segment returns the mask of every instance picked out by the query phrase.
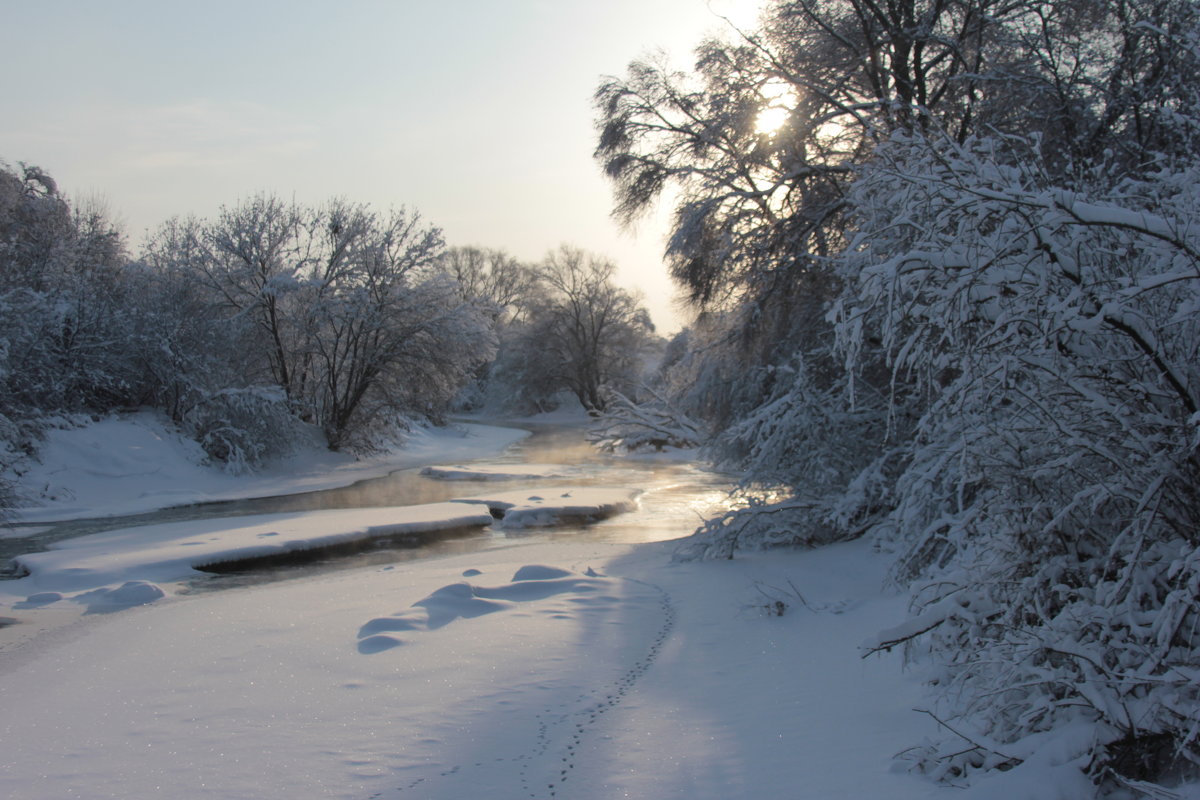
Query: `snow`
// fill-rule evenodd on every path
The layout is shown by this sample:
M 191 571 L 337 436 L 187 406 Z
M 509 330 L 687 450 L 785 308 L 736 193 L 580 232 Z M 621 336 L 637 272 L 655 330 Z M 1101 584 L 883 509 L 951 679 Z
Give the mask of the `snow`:
M 29 607 L 47 604 L 50 592 L 78 593 L 75 600 L 97 590 L 111 591 L 114 584 L 131 581 L 177 582 L 196 578 L 204 568 L 251 560 L 344 548 L 376 539 L 413 537 L 434 532 L 488 527 L 494 523 L 493 509 L 504 514 L 503 528 L 544 527 L 568 521 L 594 521 L 636 508 L 636 491 L 563 487 L 535 492 L 510 492 L 422 505 L 268 514 L 147 525 L 72 538 L 55 543 L 50 551 L 22 555 L 15 560 L 29 576 L 0 584 L 0 598 L 28 594 L 23 601 Z
M 421 474 L 432 478 L 444 480 L 488 480 L 503 481 L 537 479 L 554 479 L 567 477 L 570 473 L 570 469 L 564 465 L 520 463 L 522 464 L 486 464 L 431 466 L 422 468 Z
M 183 435 L 159 412 L 142 411 L 103 418 L 83 428 L 51 429 L 40 451 L 40 459 L 28 465 L 18 482 L 26 504 L 13 510 L 12 521 L 33 522 L 131 514 L 176 505 L 297 493 L 333 488 L 433 461 L 485 456 L 499 451 L 529 434 L 523 430 L 462 423 L 443 428 L 421 427 L 413 430 L 402 449 L 362 459 L 313 446 L 278 462 L 260 473 L 232 475 L 206 462 L 205 455 L 196 443 Z
M 0 796 L 39 800 L 76 796 L 146 800 L 168 793 L 184 797 L 464 798 L 759 798 L 832 799 L 1032 796 L 1082 800 L 1091 788 L 1047 749 L 1045 758 L 961 792 L 904 772 L 893 756 L 936 733 L 931 718 L 913 711 L 927 700 L 919 672 L 904 670 L 899 652 L 861 656 L 859 644 L 904 619 L 907 598 L 882 588 L 888 560 L 860 540 L 806 552 L 776 551 L 717 562 L 678 562 L 674 540 L 632 544 L 582 537 L 495 536 L 484 550 L 345 570 L 213 592 L 190 592 L 184 583 L 202 563 L 441 525 L 491 522 L 490 508 L 505 510 L 505 519 L 619 505 L 635 521 L 642 512 L 632 488 L 541 488 L 489 493 L 464 502 L 270 515 L 164 524 L 96 534 L 23 559 L 34 574 L 0 584 L 0 612 L 20 621 L 0 629 L 1 752 Z M 688 535 L 696 520 L 681 513 L 676 535 Z M 457 460 L 429 447 L 427 464 Z
M 529 527 L 544 527 L 558 524 L 564 520 L 594 521 L 632 510 L 636 507 L 637 490 L 570 487 L 553 487 L 532 491 L 525 490 L 496 493 L 460 499 L 454 502 L 473 503 L 484 503 L 493 513 L 502 515 L 502 527 L 506 529 Z
M 31 575 L 23 579 L 0 584 L 0 593 L 31 591 L 83 592 L 130 580 L 169 582 L 195 578 L 202 567 L 311 550 L 321 550 L 377 538 L 396 537 L 471 527 L 487 527 L 493 520 L 485 504 L 435 503 L 411 506 L 271 514 L 149 525 L 84 536 L 58 542 L 52 550 L 20 556 L 17 561 Z
M 474 796 L 592 798 L 929 798 L 945 793 L 920 778 L 891 771 L 891 759 L 929 724 L 910 710 L 922 691 L 891 656 L 862 660 L 855 646 L 871 629 L 903 612 L 903 599 L 878 592 L 883 562 L 860 544 L 723 563 L 672 563 L 672 543 L 641 545 L 569 543 L 506 548 L 163 601 L 120 613 L 4 659 L 6 710 L 0 730 L 8 768 L 0 774 L 0 795 L 35 799 L 67 796 L 157 798 L 167 786 L 187 797 L 416 797 L 431 800 Z M 788 585 L 800 586 L 811 605 L 845 610 L 814 612 L 797 605 L 779 618 L 759 611 L 756 583 Z

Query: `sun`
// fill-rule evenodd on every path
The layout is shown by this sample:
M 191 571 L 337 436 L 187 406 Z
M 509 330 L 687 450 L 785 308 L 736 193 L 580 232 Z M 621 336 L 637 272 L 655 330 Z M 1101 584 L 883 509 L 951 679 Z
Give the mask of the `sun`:
M 796 106 L 798 100 L 794 87 L 783 81 L 773 79 L 764 84 L 759 90 L 763 101 L 763 105 L 758 114 L 755 121 L 755 129 L 758 134 L 772 135 L 780 129 L 788 120 Z
M 774 134 L 787 120 L 791 113 L 789 109 L 778 106 L 770 106 L 760 111 L 756 119 L 756 132 L 760 134 Z

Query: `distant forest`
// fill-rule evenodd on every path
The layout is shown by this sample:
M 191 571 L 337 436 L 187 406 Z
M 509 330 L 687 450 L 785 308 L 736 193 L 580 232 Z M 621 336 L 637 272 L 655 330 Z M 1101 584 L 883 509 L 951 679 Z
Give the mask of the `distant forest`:
M 343 200 L 308 209 L 265 193 L 222 211 L 214 220 L 170 219 L 134 255 L 102 206 L 69 203 L 51 176 L 37 166 L 0 164 L 0 440 L 0 461 L 8 465 L 34 453 L 46 425 L 72 425 L 83 415 L 140 407 L 159 408 L 199 442 L 214 461 L 233 471 L 259 466 L 319 429 L 332 448 L 364 451 L 383 444 L 416 419 L 439 421 L 449 409 L 490 404 L 505 411 L 545 411 L 571 395 L 593 411 L 603 410 L 609 388 L 629 391 L 641 376 L 643 351 L 655 343 L 652 325 L 638 298 L 613 284 L 613 263 L 565 245 L 537 264 L 522 264 L 500 250 L 445 247 L 440 230 L 409 209 L 383 213 Z

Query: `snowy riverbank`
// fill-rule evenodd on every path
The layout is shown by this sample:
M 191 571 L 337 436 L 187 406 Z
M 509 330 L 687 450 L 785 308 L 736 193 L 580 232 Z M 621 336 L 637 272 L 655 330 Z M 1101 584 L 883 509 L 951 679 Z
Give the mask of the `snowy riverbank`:
M 903 600 L 878 593 L 880 561 L 860 545 L 730 563 L 672 564 L 669 545 L 560 544 L 513 547 L 165 601 L 115 614 L 4 658 L 6 709 L 0 733 L 8 768 L 0 774 L 0 794 L 30 798 L 88 797 L 159 798 L 165 786 L 180 797 L 511 798 L 926 798 L 938 791 L 921 779 L 891 772 L 891 756 L 913 740 L 928 721 L 910 711 L 921 690 L 892 658 L 859 660 L 856 644 L 902 612 Z M 789 585 L 801 586 L 806 603 L 777 618 L 763 613 L 760 587 Z
M 905 618 L 905 597 L 882 586 L 887 559 L 859 541 L 807 552 L 775 552 L 719 562 L 675 562 L 675 540 L 632 544 L 577 537 L 496 536 L 482 549 L 213 592 L 190 591 L 194 565 L 218 553 L 254 555 L 293 541 L 302 547 L 405 525 L 490 523 L 490 508 L 538 523 L 579 510 L 585 492 L 596 509 L 611 491 L 623 524 L 639 524 L 647 509 L 619 504 L 631 487 L 578 490 L 544 484 L 577 475 L 570 465 L 469 463 L 463 448 L 499 447 L 500 435 L 470 428 L 403 456 L 443 481 L 469 473 L 499 482 L 494 492 L 434 506 L 326 511 L 165 524 L 90 536 L 28 560 L 33 576 L 0 585 L 0 614 L 21 620 L 0 632 L 0 687 L 6 703 L 0 726 L 0 795 L 39 800 L 75 796 L 148 800 L 167 793 L 186 798 L 570 798 L 594 800 L 623 797 L 660 800 L 930 798 L 1086 800 L 1091 787 L 1047 752 L 1044 762 L 982 779 L 970 791 L 942 788 L 898 768 L 893 756 L 936 732 L 933 720 L 913 710 L 926 702 L 920 671 L 906 671 L 896 653 L 861 659 L 860 644 Z M 696 523 L 683 505 L 670 536 L 685 537 Z M 112 474 L 111 501 L 132 482 Z M 511 486 L 540 479 L 538 492 Z
M 30 522 L 132 514 L 174 505 L 299 493 L 343 486 L 401 469 L 446 460 L 477 458 L 496 453 L 528 434 L 519 429 L 462 423 L 441 427 L 414 427 L 403 447 L 362 459 L 313 445 L 258 472 L 234 475 L 208 463 L 198 444 L 180 434 L 160 413 L 144 411 L 108 417 L 85 427 L 50 430 L 37 460 L 25 465 L 16 487 L 24 502 L 11 514 L 13 521 Z

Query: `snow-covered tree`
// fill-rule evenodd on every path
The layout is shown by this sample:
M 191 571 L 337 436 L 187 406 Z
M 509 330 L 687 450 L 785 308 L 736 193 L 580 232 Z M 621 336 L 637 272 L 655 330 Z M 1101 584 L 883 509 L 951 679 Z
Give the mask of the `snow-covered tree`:
M 505 377 L 514 375 L 521 329 L 527 320 L 530 303 L 537 293 L 533 267 L 522 263 L 502 249 L 462 246 L 447 248 L 438 260 L 436 268 L 452 281 L 461 300 L 481 306 L 490 317 L 497 341 L 497 357 L 477 366 L 472 380 L 455 400 L 457 406 L 464 409 L 501 408 L 507 410 L 530 407 L 530 397 L 523 387 Z
M 844 247 L 852 207 L 846 195 L 858 167 L 893 130 L 939 130 L 960 143 L 980 131 L 1040 136 L 1048 168 L 1065 171 L 1108 149 L 1118 164 L 1140 164 L 1146 153 L 1178 145 L 1188 135 L 1187 110 L 1195 107 L 1195 70 L 1173 39 L 1156 34 L 1185 29 L 1191 4 L 1180 0 L 1085 0 L 1051 3 L 1011 3 L 1000 0 L 900 0 L 883 4 L 866 0 L 778 0 L 767 5 L 760 26 L 700 44 L 692 73 L 676 72 L 662 59 L 634 61 L 624 77 L 605 79 L 596 93 L 599 135 L 596 156 L 613 183 L 615 216 L 634 221 L 665 195 L 674 197 L 674 224 L 665 254 L 675 277 L 700 307 L 724 312 L 742 363 L 782 365 L 829 334 L 822 307 L 841 291 L 828 264 Z
M 49 173 L 27 164 L 14 169 L 0 161 L 0 468 L 36 452 L 40 435 L 50 417 L 98 412 L 146 402 L 150 388 L 142 365 L 155 345 L 144 329 L 145 282 L 140 272 L 129 268 L 123 237 L 101 201 L 68 202 Z
M 1200 762 L 1200 691 L 1191 676 L 1199 668 L 1200 552 L 1200 238 L 1193 223 L 1200 211 L 1200 161 L 1168 163 L 1140 177 L 1111 182 L 1104 170 L 1068 189 L 1000 143 L 900 138 L 884 149 L 853 192 L 864 230 L 845 262 L 857 283 L 857 295 L 838 310 L 848 352 L 858 352 L 864 335 L 881 338 L 896 377 L 926 398 L 887 516 L 875 533 L 900 545 L 895 577 L 916 584 L 913 623 L 880 639 L 889 646 L 921 634 L 947 666 L 944 681 L 968 701 L 946 704 L 961 726 L 980 735 L 974 746 L 934 752 L 926 764 L 940 774 L 960 774 L 972 767 L 1020 762 L 1052 734 L 1081 721 L 1091 725 L 1091 740 L 1075 745 L 1094 776 L 1124 782 L 1161 777 L 1176 760 Z
M 536 271 L 536 287 L 528 302 L 527 319 L 515 330 L 506 368 L 506 379 L 519 385 L 526 397 L 537 405 L 563 390 L 574 394 L 585 409 L 601 412 L 606 405 L 605 387 L 626 393 L 637 383 L 643 369 L 642 356 L 653 327 L 647 312 L 635 296 L 612 282 L 616 267 L 611 261 L 565 245 L 550 253 Z
M 18 414 L 58 411 L 91 410 L 136 399 L 137 377 L 131 348 L 124 339 L 131 329 L 131 302 L 137 295 L 133 277 L 124 272 L 125 257 L 122 236 L 99 207 L 77 214 L 59 193 L 53 179 L 37 167 L 23 166 L 19 174 L 0 162 L 0 317 L 5 323 L 0 329 L 0 372 L 3 376 L 0 405 Z
M 437 262 L 438 268 L 454 280 L 463 299 L 472 302 L 481 302 L 493 308 L 495 316 L 503 322 L 522 317 L 535 280 L 532 269 L 503 250 L 467 246 L 447 248 Z
M 1197 708 L 1200 443 L 1200 244 L 1197 240 L 1200 18 L 1194 2 L 1122 0 L 1039 4 L 908 2 L 881 4 L 776 2 L 762 27 L 733 44 L 706 44 L 693 79 L 643 64 L 602 87 L 600 156 L 616 184 L 618 214 L 636 213 L 669 184 L 682 191 L 670 252 L 675 272 L 727 333 L 717 347 L 699 341 L 678 397 L 715 392 L 729 398 L 715 453 L 747 472 L 747 507 L 709 522 L 692 542 L 695 553 L 730 556 L 740 547 L 811 544 L 868 533 L 897 554 L 893 579 L 913 588 L 913 619 L 879 635 L 877 650 L 903 645 L 943 666 L 937 682 L 948 743 L 917 752 L 917 763 L 939 777 L 963 777 L 976 768 L 1012 768 L 1050 743 L 1097 782 L 1153 794 L 1155 782 L 1200 763 Z M 749 397 L 739 399 L 727 388 L 737 360 L 740 353 Z M 759 122 L 782 105 L 772 125 Z
M 464 300 L 435 267 L 443 247 L 440 229 L 426 225 L 417 213 L 401 210 L 383 216 L 362 205 L 336 200 L 318 208 L 293 207 L 265 194 L 222 212 L 216 221 L 173 220 L 164 225 L 149 245 L 146 258 L 161 273 L 172 273 L 192 283 L 237 338 L 238 381 L 212 387 L 214 398 L 265 401 L 277 396 L 301 419 L 321 426 L 332 446 L 363 445 L 372 426 L 401 414 L 438 415 L 475 369 L 495 352 L 489 316 L 483 303 Z

